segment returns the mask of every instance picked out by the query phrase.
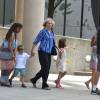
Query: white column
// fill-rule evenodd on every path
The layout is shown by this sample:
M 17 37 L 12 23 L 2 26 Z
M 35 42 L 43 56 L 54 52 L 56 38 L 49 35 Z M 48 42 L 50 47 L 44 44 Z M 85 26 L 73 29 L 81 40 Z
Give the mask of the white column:
M 23 19 L 24 17 L 23 22 L 24 27 L 23 30 L 23 42 L 25 49 L 25 51 L 29 53 L 30 54 L 31 49 L 32 45 L 32 42 L 35 35 L 36 37 L 36 35 L 42 27 L 42 25 L 44 18 L 45 1 L 46 0 L 24 0 L 24 14 Z M 29 81 L 30 78 L 35 75 L 37 71 L 39 71 L 40 66 L 38 61 L 38 57 L 36 53 L 35 57 L 32 58 L 32 60 L 31 58 L 27 67 L 26 77 L 26 81 Z
M 16 7 L 15 12 L 15 22 L 23 23 L 23 19 L 24 7 L 24 0 L 16 0 L 16 4 L 15 9 Z M 18 44 L 21 44 L 22 42 L 22 30 L 18 36 Z

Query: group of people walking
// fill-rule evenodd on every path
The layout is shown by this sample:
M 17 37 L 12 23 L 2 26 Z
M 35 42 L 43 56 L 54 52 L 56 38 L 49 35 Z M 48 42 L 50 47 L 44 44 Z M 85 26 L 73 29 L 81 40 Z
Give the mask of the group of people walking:
M 26 63 L 27 63 L 27 60 L 33 56 L 34 56 L 34 49 L 38 43 L 40 43 L 38 48 L 38 56 L 41 67 L 40 71 L 36 74 L 36 76 L 30 79 L 31 83 L 33 84 L 33 87 L 37 87 L 36 84 L 38 79 L 42 78 L 42 89 L 50 90 L 50 88 L 49 85 L 47 84 L 48 76 L 49 76 L 50 65 L 51 66 L 51 58 L 52 56 L 57 55 L 57 60 L 56 63 L 57 63 L 57 67 L 59 72 L 58 78 L 55 80 L 56 88 L 62 88 L 60 83 L 62 78 L 66 75 L 66 58 L 67 57 L 66 50 L 69 48 L 66 43 L 66 39 L 64 38 L 59 39 L 57 47 L 55 42 L 54 32 L 53 32 L 53 27 L 55 23 L 53 19 L 49 18 L 45 20 L 43 24 L 43 29 L 41 29 L 34 41 L 33 41 L 32 49 L 30 55 L 28 53 L 24 52 L 24 46 L 23 45 L 19 45 L 17 46 L 17 35 L 20 33 L 21 29 L 23 28 L 23 25 L 19 23 L 14 23 L 8 31 L 4 40 L 4 39 L 1 48 L 4 48 L 2 50 L 11 52 L 12 55 L 12 59 L 7 59 L 6 61 L 5 59 L 1 59 L 1 57 L 0 57 L 0 60 L 1 60 L 1 80 L 0 80 L 1 86 L 10 86 L 11 88 L 13 78 L 17 76 L 19 72 L 21 77 L 20 78 L 21 78 L 22 85 L 21 86 L 25 88 L 26 86 L 24 82 L 25 72 L 26 71 Z M 99 94 L 99 91 L 96 86 L 99 78 L 99 73 L 100 73 L 100 51 L 98 51 L 100 49 L 98 49 L 96 47 L 99 47 L 100 48 L 100 44 L 98 38 L 97 38 L 97 42 L 96 41 L 94 36 L 91 43 L 92 51 L 92 57 L 93 59 L 91 59 L 91 67 L 93 73 L 92 75 L 92 78 L 89 81 L 85 82 L 86 86 L 89 88 L 89 82 L 91 82 L 92 83 L 92 93 L 94 92 L 94 93 Z M 96 49 L 97 49 L 98 56 L 96 57 Z M 9 77 L 11 73 L 13 71 L 13 73 L 11 77 Z M 97 57 L 98 57 L 98 66 L 97 66 Z M 98 36 L 96 36 L 100 38 L 99 33 Z M 97 46 L 96 46 L 96 43 L 97 43 Z M 95 82 L 96 82 L 96 85 L 95 85 Z M 96 66 L 98 67 L 96 68 Z M 94 82 L 93 80 L 95 80 Z M 94 88 L 95 86 L 96 88 Z

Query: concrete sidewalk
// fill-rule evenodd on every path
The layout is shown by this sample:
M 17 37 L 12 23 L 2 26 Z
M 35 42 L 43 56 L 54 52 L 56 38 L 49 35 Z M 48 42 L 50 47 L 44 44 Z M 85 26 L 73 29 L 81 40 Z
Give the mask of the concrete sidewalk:
M 19 82 L 15 80 L 14 79 L 13 85 L 14 83 L 14 87 L 10 88 L 4 87 L 0 87 L 0 100 L 82 100 L 86 99 L 91 100 L 100 100 L 100 96 L 96 95 L 92 95 L 90 94 L 90 90 L 88 90 L 84 84 L 85 81 L 91 77 L 87 76 L 75 76 L 67 75 L 63 78 L 62 83 L 62 84 L 64 88 L 65 89 L 56 89 L 55 87 L 54 80 L 56 79 L 57 75 L 50 74 L 52 75 L 49 76 L 49 80 L 48 82 L 50 85 L 51 89 L 50 91 L 44 90 L 41 89 L 41 85 L 40 83 L 42 82 L 39 82 L 37 83 L 38 89 L 32 88 L 32 84 L 31 83 L 27 83 L 25 84 L 29 87 L 25 88 L 21 88 L 20 86 L 20 82 Z M 100 89 L 100 84 L 99 87 Z

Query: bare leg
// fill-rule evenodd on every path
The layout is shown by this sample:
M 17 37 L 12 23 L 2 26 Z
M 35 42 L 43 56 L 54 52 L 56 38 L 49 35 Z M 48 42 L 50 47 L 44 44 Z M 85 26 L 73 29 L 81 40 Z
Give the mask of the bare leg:
M 97 85 L 97 84 L 99 80 L 100 72 L 97 71 L 95 74 L 94 81 L 93 80 L 93 85 Z
M 21 75 L 20 80 L 22 83 L 23 85 L 24 83 L 24 76 L 22 76 Z
M 93 69 L 92 71 L 92 75 L 90 79 L 89 80 L 85 82 L 86 87 L 89 89 L 89 85 L 91 82 L 93 88 L 93 84 L 95 80 L 95 75 L 96 77 L 95 73 L 96 75 L 96 70 Z
M 86 87 L 89 89 L 89 84 L 92 80 L 92 76 L 88 81 L 85 82 Z
M 59 74 L 57 80 L 55 81 L 56 85 L 57 88 L 61 88 L 60 82 L 62 78 L 66 75 L 66 72 L 59 72 Z
M 66 72 L 63 73 L 61 71 L 58 77 L 58 80 L 61 80 L 66 74 Z
M 15 79 L 13 78 L 17 76 L 18 72 L 15 72 L 14 70 L 14 72 L 9 80 L 10 86 L 12 86 L 12 80 Z
M 95 79 L 96 81 L 97 71 L 96 70 L 92 70 L 92 82 L 91 80 L 92 88 L 94 84 L 98 84 L 94 82 L 96 82 Z
M 20 80 L 22 83 L 21 87 L 26 88 L 26 86 L 24 82 L 24 76 L 22 76 L 21 75 Z
M 59 72 L 59 74 L 57 80 L 61 81 L 60 80 L 66 75 L 66 72 Z
M 10 79 L 10 80 L 14 80 L 12 79 L 16 76 L 13 74 Z

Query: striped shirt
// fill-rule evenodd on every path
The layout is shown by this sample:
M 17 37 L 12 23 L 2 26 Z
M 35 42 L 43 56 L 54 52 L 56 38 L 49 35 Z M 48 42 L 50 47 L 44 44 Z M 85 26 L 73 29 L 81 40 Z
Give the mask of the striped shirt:
M 39 46 L 38 50 L 41 51 L 43 51 L 47 53 L 51 53 L 52 49 L 53 45 L 54 47 L 54 41 L 55 43 L 54 38 L 54 33 L 53 32 L 49 32 L 48 29 L 45 28 L 41 30 L 38 34 L 33 43 L 33 44 L 38 45 L 36 44 L 40 43 Z

